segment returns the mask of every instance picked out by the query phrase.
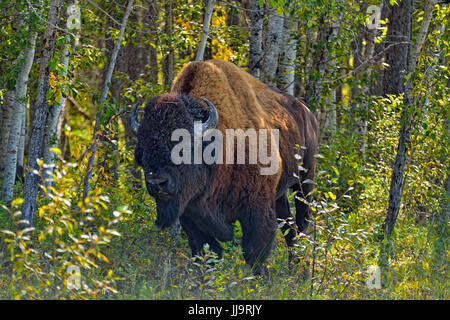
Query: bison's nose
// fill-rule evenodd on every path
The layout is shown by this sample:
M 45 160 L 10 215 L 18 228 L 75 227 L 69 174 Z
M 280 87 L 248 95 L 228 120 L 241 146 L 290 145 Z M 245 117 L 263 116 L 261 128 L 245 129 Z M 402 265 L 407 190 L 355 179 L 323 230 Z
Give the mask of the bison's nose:
M 146 179 L 147 187 L 149 187 L 149 190 L 152 195 L 161 195 L 161 193 L 169 194 L 173 194 L 174 190 L 172 181 L 168 175 L 162 174 L 161 174 L 150 173 L 146 175 Z

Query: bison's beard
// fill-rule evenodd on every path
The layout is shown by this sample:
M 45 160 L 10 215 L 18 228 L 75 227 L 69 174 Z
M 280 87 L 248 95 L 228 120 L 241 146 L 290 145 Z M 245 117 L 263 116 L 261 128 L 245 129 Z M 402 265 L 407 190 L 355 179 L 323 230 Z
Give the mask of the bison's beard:
M 179 213 L 179 201 L 163 202 L 156 201 L 157 209 L 157 220 L 156 218 L 155 224 L 160 228 L 167 228 L 173 225 L 176 221 L 178 217 Z

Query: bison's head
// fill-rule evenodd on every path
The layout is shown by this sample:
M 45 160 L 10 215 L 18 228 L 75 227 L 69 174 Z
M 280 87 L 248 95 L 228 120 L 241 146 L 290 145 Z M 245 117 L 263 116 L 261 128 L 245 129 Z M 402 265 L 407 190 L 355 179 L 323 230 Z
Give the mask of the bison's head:
M 217 126 L 218 116 L 216 108 L 208 100 L 203 99 L 210 110 L 205 109 L 199 101 L 187 95 L 164 94 L 153 98 L 146 105 L 143 117 L 139 125 L 136 115 L 136 108 L 133 108 L 131 119 L 131 126 L 137 135 L 138 141 L 135 153 L 135 160 L 144 170 L 147 189 L 150 195 L 154 197 L 157 205 L 157 216 L 156 225 L 162 228 L 171 226 L 190 201 L 205 190 L 211 167 L 203 164 L 173 164 L 171 157 L 171 151 L 178 142 L 171 141 L 172 133 L 177 129 L 185 129 L 191 133 L 192 140 L 194 136 L 194 121 L 202 121 L 202 127 L 203 133 Z

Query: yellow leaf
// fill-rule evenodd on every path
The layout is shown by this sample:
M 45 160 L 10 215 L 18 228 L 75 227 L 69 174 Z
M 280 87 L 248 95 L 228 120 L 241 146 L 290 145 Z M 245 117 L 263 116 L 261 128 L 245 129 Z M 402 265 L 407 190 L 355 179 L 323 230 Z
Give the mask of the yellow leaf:
M 60 155 L 62 152 L 59 148 L 55 147 L 48 149 L 53 153 L 58 154 L 56 155 Z
M 13 200 L 11 204 L 12 204 L 13 208 L 15 206 L 20 206 L 24 201 L 24 199 L 22 198 L 17 198 Z
M 284 15 L 283 14 L 283 8 L 279 6 L 279 7 L 276 8 L 276 13 L 280 16 Z

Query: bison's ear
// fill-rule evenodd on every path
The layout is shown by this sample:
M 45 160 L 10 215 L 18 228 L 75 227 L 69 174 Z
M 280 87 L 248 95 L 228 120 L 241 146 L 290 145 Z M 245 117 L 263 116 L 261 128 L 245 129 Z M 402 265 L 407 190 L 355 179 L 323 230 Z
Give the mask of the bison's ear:
M 139 123 L 137 115 L 137 111 L 138 107 L 141 103 L 142 102 L 137 102 L 133 107 L 131 110 L 130 116 L 129 119 L 129 123 L 132 131 L 136 136 L 139 127 Z

